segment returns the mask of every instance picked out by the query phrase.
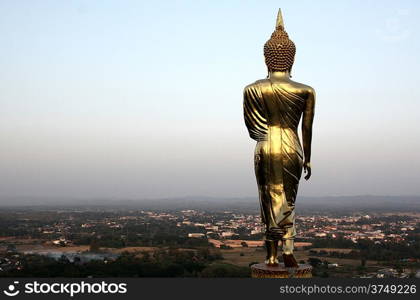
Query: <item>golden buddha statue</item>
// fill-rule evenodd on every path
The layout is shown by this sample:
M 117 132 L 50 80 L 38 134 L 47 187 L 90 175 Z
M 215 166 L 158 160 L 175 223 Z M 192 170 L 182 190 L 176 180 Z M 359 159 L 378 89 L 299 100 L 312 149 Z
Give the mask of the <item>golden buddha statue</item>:
M 268 69 L 268 75 L 266 79 L 259 80 L 245 87 L 244 92 L 244 118 L 250 137 L 257 141 L 254 158 L 255 166 L 255 171 L 258 187 L 262 221 L 265 226 L 265 243 L 267 250 L 267 257 L 265 263 L 268 267 L 278 265 L 277 252 L 279 241 L 282 241 L 283 259 L 286 268 L 297 268 L 298 265 L 293 255 L 295 228 L 295 203 L 299 182 L 303 168 L 306 174 L 305 179 L 309 179 L 311 175 L 311 166 L 310 162 L 311 154 L 312 125 L 314 117 L 315 93 L 312 87 L 291 80 L 290 76 L 296 49 L 294 44 L 289 38 L 284 28 L 283 19 L 279 9 L 275 30 L 264 46 L 265 63 Z M 302 149 L 298 133 L 298 126 L 302 116 Z

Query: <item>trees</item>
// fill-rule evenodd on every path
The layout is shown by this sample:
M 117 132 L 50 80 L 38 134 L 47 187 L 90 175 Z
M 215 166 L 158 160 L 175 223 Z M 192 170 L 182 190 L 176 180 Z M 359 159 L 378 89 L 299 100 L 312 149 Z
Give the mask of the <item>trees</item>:
M 220 267 L 212 267 L 215 261 L 221 258 L 220 253 L 216 251 L 215 253 L 206 248 L 196 249 L 189 251 L 174 249 L 162 249 L 155 251 L 151 256 L 150 252 L 136 253 L 123 252 L 119 257 L 114 260 L 92 260 L 85 262 L 78 260 L 71 261 L 64 255 L 56 260 L 45 256 L 37 255 L 22 255 L 21 260 L 23 269 L 19 270 L 15 269 L 3 272 L 2 277 L 86 277 L 90 276 L 97 277 L 214 277 L 220 274 L 226 277 L 246 277 L 247 274 L 243 268 L 227 264 L 216 264 Z
M 99 248 L 100 249 L 98 240 L 95 238 L 93 238 L 90 242 L 89 248 L 89 252 L 99 252 Z
M 309 257 L 311 258 L 308 259 L 308 263 L 313 267 L 315 267 L 323 263 L 322 262 L 320 259 L 316 258 Z
M 213 264 L 208 266 L 201 272 L 200 277 L 250 277 L 250 268 L 246 267 L 241 267 L 233 265 L 227 264 L 222 264 L 218 263 L 220 264 Z

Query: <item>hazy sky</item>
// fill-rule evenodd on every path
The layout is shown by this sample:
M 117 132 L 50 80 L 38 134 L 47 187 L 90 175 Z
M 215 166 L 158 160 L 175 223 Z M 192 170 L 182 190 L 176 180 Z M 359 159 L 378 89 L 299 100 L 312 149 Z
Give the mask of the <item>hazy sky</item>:
M 313 178 L 300 184 L 300 196 L 377 194 L 382 195 L 420 195 L 419 56 L 420 8 L 419 1 L 124 1 L 0 1 L 0 196 L 21 196 L 129 197 L 134 198 L 194 195 L 227 196 L 251 196 L 257 193 L 253 167 L 254 142 L 248 138 L 242 115 L 242 92 L 245 85 L 266 76 L 262 47 L 273 31 L 278 7 L 282 8 L 286 29 L 297 47 L 293 79 L 313 86 L 318 91 L 313 141 Z

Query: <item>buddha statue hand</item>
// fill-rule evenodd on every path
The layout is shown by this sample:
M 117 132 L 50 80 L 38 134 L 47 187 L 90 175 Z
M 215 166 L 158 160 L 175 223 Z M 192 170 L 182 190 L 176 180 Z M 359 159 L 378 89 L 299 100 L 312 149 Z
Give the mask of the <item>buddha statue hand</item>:
M 310 162 L 306 161 L 305 161 L 303 165 L 304 171 L 306 173 L 305 180 L 308 180 L 311 176 L 311 166 Z

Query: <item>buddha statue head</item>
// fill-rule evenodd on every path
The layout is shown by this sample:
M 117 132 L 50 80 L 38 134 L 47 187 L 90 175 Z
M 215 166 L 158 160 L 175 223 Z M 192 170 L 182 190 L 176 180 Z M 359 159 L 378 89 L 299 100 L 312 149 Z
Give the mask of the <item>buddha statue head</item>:
M 294 62 L 294 58 L 296 50 L 295 45 L 292 40 L 289 39 L 288 35 L 284 29 L 284 25 L 281 10 L 279 10 L 277 18 L 276 26 L 275 30 L 272 34 L 270 39 L 265 43 L 264 48 L 264 52 L 265 62 L 267 66 L 269 72 L 281 71 L 284 72 L 286 71 L 291 72 L 292 67 Z

